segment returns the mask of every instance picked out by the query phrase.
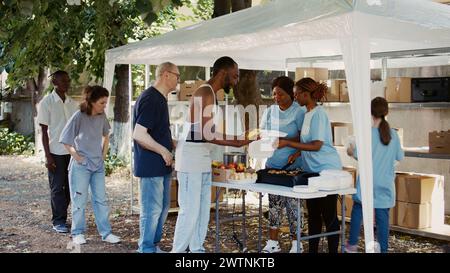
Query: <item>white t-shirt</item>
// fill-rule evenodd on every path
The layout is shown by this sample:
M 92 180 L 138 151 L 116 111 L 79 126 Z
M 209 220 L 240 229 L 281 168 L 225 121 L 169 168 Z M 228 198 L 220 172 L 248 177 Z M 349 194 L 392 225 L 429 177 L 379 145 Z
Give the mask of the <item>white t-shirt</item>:
M 49 144 L 50 152 L 57 155 L 64 155 L 69 154 L 65 148 L 63 144 L 59 143 L 59 140 L 61 133 L 67 122 L 71 117 L 79 108 L 77 103 L 67 95 L 64 103 L 55 90 L 49 94 L 44 97 L 41 101 L 38 106 L 38 111 L 37 120 L 39 124 L 47 125 L 48 127 Z

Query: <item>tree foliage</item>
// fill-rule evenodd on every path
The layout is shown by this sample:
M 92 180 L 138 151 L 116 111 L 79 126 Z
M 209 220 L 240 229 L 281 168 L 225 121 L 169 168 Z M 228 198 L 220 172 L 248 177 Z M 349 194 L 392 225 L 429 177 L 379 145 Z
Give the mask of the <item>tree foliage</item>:
M 71 72 L 71 78 L 76 79 L 85 69 L 95 78 L 103 78 L 103 73 L 105 51 L 110 48 L 124 45 L 131 41 L 141 40 L 175 28 L 180 16 L 176 14 L 175 8 L 184 5 L 194 8 L 194 16 L 202 19 L 206 11 L 212 11 L 212 0 L 199 0 L 196 6 L 187 0 L 96 0 L 67 1 L 37 0 L 2 0 L 0 4 L 0 17 L 2 21 L 0 28 L 0 70 L 6 69 L 9 74 L 8 82 L 11 87 L 22 86 L 30 78 L 35 78 L 43 67 L 55 69 L 65 69 Z

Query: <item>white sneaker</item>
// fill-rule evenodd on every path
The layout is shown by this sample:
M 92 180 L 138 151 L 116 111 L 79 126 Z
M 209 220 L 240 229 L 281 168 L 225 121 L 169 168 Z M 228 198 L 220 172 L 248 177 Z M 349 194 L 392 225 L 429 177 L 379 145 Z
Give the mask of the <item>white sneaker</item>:
M 168 252 L 163 250 L 158 246 L 156 246 L 156 253 L 168 253 Z
M 86 242 L 85 238 L 83 234 L 80 234 L 73 236 L 72 241 L 74 244 L 83 245 L 81 244 L 86 244 Z
M 281 252 L 281 248 L 278 241 L 272 240 L 268 240 L 265 247 L 263 248 L 262 252 L 265 253 L 276 253 Z
M 297 253 L 297 240 L 293 240 L 292 243 L 291 249 L 290 249 L 289 253 Z M 303 253 L 304 251 L 302 243 L 300 241 L 300 252 L 298 253 Z
M 121 239 L 117 236 L 113 234 L 109 234 L 104 240 L 103 238 L 103 241 L 113 244 L 115 244 L 121 242 Z

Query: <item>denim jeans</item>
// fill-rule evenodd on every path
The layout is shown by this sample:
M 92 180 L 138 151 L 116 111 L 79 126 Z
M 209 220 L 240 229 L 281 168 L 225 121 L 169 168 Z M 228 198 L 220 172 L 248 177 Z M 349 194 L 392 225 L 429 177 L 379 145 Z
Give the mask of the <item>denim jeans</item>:
M 55 162 L 56 166 L 55 172 L 48 171 L 48 175 L 50 188 L 51 192 L 51 198 L 52 220 L 53 225 L 59 225 L 66 224 L 67 216 L 67 210 L 69 206 L 70 202 L 70 194 L 68 178 L 68 168 L 70 160 L 70 155 L 61 155 L 51 154 Z
M 191 252 L 196 253 L 204 253 L 205 251 L 203 244 L 207 234 L 210 216 L 211 200 L 211 172 L 201 173 L 193 173 L 177 172 L 178 184 L 178 202 L 180 207 L 176 224 L 172 252 L 177 253 L 185 252 L 188 247 Z
M 88 199 L 88 192 L 89 186 L 91 191 L 91 200 L 98 232 L 104 240 L 111 232 L 111 226 L 109 220 L 109 210 L 105 188 L 105 178 L 104 167 L 96 171 L 90 171 L 84 166 L 74 161 L 73 161 L 70 167 L 69 174 L 69 182 L 72 207 L 72 224 L 71 231 L 72 235 L 84 234 L 86 230 L 85 215 L 85 210 Z
M 156 246 L 162 238 L 163 226 L 166 220 L 170 206 L 170 201 L 171 173 L 165 176 L 155 177 L 143 177 L 140 181 L 140 198 L 141 202 L 140 207 L 140 236 L 138 244 L 138 252 L 143 253 L 156 253 Z
M 387 253 L 388 249 L 389 231 L 389 208 L 379 209 L 375 207 L 375 213 L 376 231 L 378 243 L 380 244 L 380 249 L 381 253 Z M 362 207 L 361 203 L 354 202 L 352 209 L 351 218 L 350 228 L 349 243 L 351 245 L 356 245 L 358 242 L 362 221 Z

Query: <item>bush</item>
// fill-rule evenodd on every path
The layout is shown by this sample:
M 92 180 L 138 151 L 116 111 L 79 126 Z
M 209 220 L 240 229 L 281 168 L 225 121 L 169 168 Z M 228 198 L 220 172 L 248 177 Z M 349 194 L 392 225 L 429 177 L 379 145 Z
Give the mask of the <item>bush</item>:
M 0 155 L 30 155 L 34 154 L 35 145 L 34 144 L 34 135 L 26 136 L 22 135 L 16 132 L 11 132 L 6 128 L 0 128 Z
M 116 169 L 126 166 L 126 162 L 122 158 L 116 157 L 118 156 L 109 152 L 108 152 L 106 160 L 104 161 L 105 167 L 105 175 L 108 176 L 113 173 Z

